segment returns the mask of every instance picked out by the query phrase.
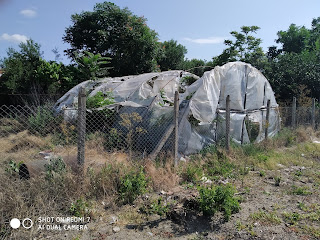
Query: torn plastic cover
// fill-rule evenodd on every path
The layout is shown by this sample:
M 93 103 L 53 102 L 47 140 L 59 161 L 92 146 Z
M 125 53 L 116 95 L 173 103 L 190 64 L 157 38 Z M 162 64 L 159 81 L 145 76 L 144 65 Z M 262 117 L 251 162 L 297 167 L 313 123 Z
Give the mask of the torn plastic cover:
M 185 109 L 180 105 L 184 102 L 189 101 L 187 119 L 180 119 L 179 132 L 179 153 L 184 155 L 198 152 L 204 147 L 217 141 L 222 140 L 225 135 L 225 119 L 226 97 L 230 95 L 231 118 L 230 127 L 230 135 L 234 142 L 241 143 L 258 142 L 263 140 L 266 123 L 266 109 L 267 101 L 270 100 L 271 109 L 269 117 L 268 134 L 271 138 L 280 130 L 280 119 L 274 94 L 268 81 L 257 69 L 248 64 L 240 62 L 231 62 L 204 73 L 202 77 L 189 86 L 183 84 L 182 77 L 189 76 L 198 77 L 190 73 L 179 70 L 162 72 L 148 73 L 139 75 L 113 78 L 107 78 L 95 81 L 86 81 L 74 87 L 58 100 L 55 107 L 57 113 L 64 111 L 66 119 L 76 118 L 77 98 L 80 87 L 85 87 L 90 98 L 99 92 L 112 93 L 115 103 L 104 107 L 113 108 L 118 105 L 125 107 L 147 107 L 151 113 L 150 117 L 147 121 L 151 124 L 159 123 L 160 119 L 168 119 L 165 121 L 173 121 L 173 112 L 174 92 L 185 88 L 185 92 L 179 93 L 180 111 L 180 117 Z

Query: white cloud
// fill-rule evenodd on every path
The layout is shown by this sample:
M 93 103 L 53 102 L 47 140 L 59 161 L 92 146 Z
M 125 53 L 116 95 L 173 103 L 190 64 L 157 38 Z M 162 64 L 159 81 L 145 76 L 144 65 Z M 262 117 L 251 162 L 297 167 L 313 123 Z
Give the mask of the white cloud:
M 28 39 L 28 37 L 24 35 L 16 34 L 10 35 L 6 33 L 5 33 L 0 36 L 0 40 L 3 40 L 15 43 L 22 43 L 20 42 L 26 43 Z
M 21 14 L 26 17 L 31 18 L 35 17 L 37 14 L 37 12 L 35 10 L 31 9 L 23 9 L 25 10 L 21 10 L 20 13 Z
M 216 44 L 223 43 L 226 38 L 222 37 L 209 37 L 207 38 L 201 38 L 195 39 L 189 38 L 185 38 L 182 40 L 188 41 L 193 43 L 202 44 Z

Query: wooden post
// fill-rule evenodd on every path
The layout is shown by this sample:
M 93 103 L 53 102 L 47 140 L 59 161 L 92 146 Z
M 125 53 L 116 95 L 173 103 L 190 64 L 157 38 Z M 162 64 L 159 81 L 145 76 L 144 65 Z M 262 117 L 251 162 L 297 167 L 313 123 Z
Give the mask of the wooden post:
M 267 141 L 268 137 L 268 129 L 269 125 L 270 109 L 270 100 L 268 100 L 267 103 L 267 110 L 266 114 L 265 129 L 265 138 Z
M 175 91 L 174 102 L 174 115 L 175 129 L 174 146 L 174 154 L 175 168 L 178 164 L 178 149 L 179 131 L 178 125 L 179 115 L 179 95 L 178 91 Z
M 78 150 L 77 161 L 79 165 L 83 165 L 85 160 L 85 145 L 86 125 L 86 95 L 85 88 L 83 87 L 81 87 L 79 92 L 78 99 Z
M 312 128 L 315 129 L 315 98 L 313 98 L 312 101 L 311 117 L 311 120 Z
M 291 124 L 294 129 L 296 126 L 296 97 L 293 97 L 292 110 L 292 120 Z
M 226 150 L 229 151 L 230 149 L 230 95 L 228 95 L 226 99 Z

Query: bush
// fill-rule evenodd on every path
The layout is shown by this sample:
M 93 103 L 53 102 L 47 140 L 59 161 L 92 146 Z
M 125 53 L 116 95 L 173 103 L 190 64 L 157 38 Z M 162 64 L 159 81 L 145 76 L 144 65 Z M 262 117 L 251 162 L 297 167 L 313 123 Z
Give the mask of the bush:
M 89 214 L 89 204 L 85 199 L 81 197 L 81 198 L 72 203 L 71 202 L 71 206 L 69 210 L 72 215 L 76 217 L 84 217 L 88 212 Z
M 201 167 L 195 165 L 190 163 L 182 170 L 181 174 L 182 182 L 196 183 L 203 174 L 203 171 Z
M 224 213 L 224 217 L 227 222 L 230 218 L 231 214 L 239 212 L 240 208 L 239 199 L 235 197 L 234 198 L 235 188 L 229 184 L 225 185 L 217 186 L 216 188 L 212 187 L 201 186 L 198 188 L 199 192 L 199 205 L 204 215 L 209 216 L 214 215 L 217 211 L 221 211 Z
M 128 204 L 126 203 L 132 204 L 135 199 L 140 195 L 146 192 L 147 184 L 148 186 L 148 181 L 143 171 L 143 167 L 142 166 L 138 172 L 132 171 L 131 171 L 121 178 L 120 183 L 119 190 L 118 188 L 119 200 L 124 204 Z
M 55 117 L 51 108 L 48 104 L 43 106 L 39 106 L 34 113 L 34 114 L 28 117 L 28 128 L 30 132 L 34 134 L 38 134 L 41 136 L 45 136 L 53 131 L 59 124 L 62 120 L 62 118 L 60 117 Z

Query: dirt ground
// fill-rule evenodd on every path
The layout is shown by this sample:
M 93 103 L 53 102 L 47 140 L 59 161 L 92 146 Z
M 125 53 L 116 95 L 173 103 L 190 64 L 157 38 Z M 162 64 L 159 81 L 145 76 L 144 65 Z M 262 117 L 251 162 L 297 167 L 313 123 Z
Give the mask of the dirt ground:
M 279 170 L 266 171 L 262 172 L 251 170 L 242 180 L 224 180 L 231 182 L 237 186 L 238 192 L 235 194 L 241 198 L 241 210 L 232 216 L 228 222 L 224 221 L 223 215 L 219 213 L 210 218 L 204 216 L 198 211 L 193 199 L 197 197 L 197 190 L 187 185 L 177 187 L 168 192 L 153 193 L 153 196 L 146 194 L 136 201 L 134 205 L 127 205 L 117 209 L 109 207 L 113 203 L 106 203 L 102 202 L 99 211 L 100 217 L 87 225 L 89 230 L 81 232 L 66 232 L 62 235 L 64 239 L 93 239 L 97 240 L 110 239 L 221 239 L 282 239 L 295 240 L 320 239 L 320 174 L 319 169 L 301 166 L 286 167 L 279 164 Z M 139 206 L 147 201 L 146 199 L 160 196 L 174 203 L 168 214 L 161 217 L 155 214 L 146 216 L 139 211 Z M 38 239 L 56 239 L 47 232 Z M 276 187 L 275 176 L 281 176 L 280 185 Z M 320 161 L 316 157 L 313 161 Z

